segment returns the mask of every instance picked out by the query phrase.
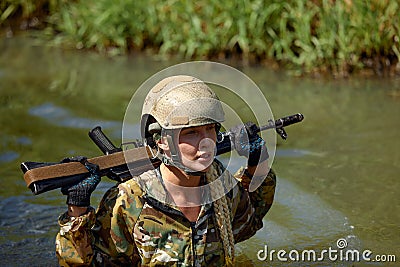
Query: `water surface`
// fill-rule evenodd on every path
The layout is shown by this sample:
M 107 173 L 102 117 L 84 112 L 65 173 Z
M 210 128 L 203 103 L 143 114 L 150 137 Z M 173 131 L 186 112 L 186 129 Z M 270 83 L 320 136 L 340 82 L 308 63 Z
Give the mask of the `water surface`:
M 400 198 L 399 174 L 400 170 L 400 99 L 396 96 L 400 90 L 400 79 L 369 79 L 357 77 L 345 80 L 317 80 L 291 77 L 264 67 L 245 67 L 241 69 L 259 85 L 269 102 L 275 117 L 301 112 L 306 116 L 302 124 L 286 128 L 289 136 L 287 141 L 278 140 L 278 147 L 273 167 L 278 175 L 276 202 L 264 220 L 266 225 L 251 239 L 238 246 L 239 260 L 257 266 L 285 266 L 289 263 L 259 261 L 256 254 L 266 246 L 274 250 L 309 249 L 321 250 L 336 246 L 338 238 L 345 238 L 349 248 L 370 250 L 377 254 L 395 254 L 400 258 Z M 58 161 L 65 157 L 74 155 L 97 156 L 101 153 L 87 136 L 87 131 L 100 124 L 115 143 L 120 143 L 122 120 L 128 103 L 135 89 L 150 76 L 172 63 L 144 55 L 110 58 L 88 52 L 67 51 L 36 44 L 28 37 L 0 40 L 0 156 L 0 178 L 2 182 L 0 189 L 0 263 L 4 266 L 30 265 L 35 266 L 56 266 L 54 247 L 58 215 L 65 210 L 65 198 L 58 190 L 34 196 L 25 186 L 19 166 L 22 161 Z M 94 205 L 113 183 L 105 178 L 94 194 Z M 335 263 L 324 261 L 305 265 L 329 266 Z M 335 262 L 339 266 L 352 266 L 347 262 Z M 304 266 L 304 263 L 290 263 L 294 266 Z

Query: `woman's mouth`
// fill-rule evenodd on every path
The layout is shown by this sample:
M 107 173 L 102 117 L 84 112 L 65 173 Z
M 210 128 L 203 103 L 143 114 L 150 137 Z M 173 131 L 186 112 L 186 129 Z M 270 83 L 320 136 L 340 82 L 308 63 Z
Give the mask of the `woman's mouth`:
M 197 159 L 197 160 L 202 161 L 209 161 L 211 157 L 211 153 L 210 153 L 206 152 L 208 153 L 203 153 L 198 156 Z

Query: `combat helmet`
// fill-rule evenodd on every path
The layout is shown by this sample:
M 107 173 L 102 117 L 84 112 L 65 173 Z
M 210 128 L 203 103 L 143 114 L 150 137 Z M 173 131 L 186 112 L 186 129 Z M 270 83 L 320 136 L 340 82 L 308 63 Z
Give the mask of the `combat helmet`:
M 142 110 L 141 123 L 141 129 L 142 137 L 148 139 L 160 127 L 167 130 L 178 129 L 215 123 L 220 123 L 224 121 L 224 112 L 221 104 L 217 96 L 203 81 L 191 76 L 181 75 L 177 76 L 172 76 L 164 79 L 155 85 L 150 91 L 145 98 Z M 156 122 L 160 126 L 155 126 Z
M 141 125 L 141 132 L 142 136 L 150 146 L 155 147 L 154 135 L 163 131 L 171 134 L 173 130 L 216 123 L 219 125 L 224 121 L 224 112 L 220 101 L 216 94 L 202 81 L 194 77 L 185 75 L 178 75 L 165 78 L 155 85 L 150 91 L 145 98 L 142 110 Z M 179 156 L 173 153 L 172 158 L 172 162 L 180 164 Z M 175 143 L 174 145 L 171 137 L 168 145 L 173 148 L 177 148 Z M 178 165 L 182 170 L 184 168 Z

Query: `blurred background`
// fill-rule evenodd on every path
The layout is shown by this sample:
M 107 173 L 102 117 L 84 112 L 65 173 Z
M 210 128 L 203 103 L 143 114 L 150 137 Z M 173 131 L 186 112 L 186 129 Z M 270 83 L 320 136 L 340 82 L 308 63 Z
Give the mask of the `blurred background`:
M 265 226 L 252 238 L 237 246 L 240 263 L 245 266 L 304 266 L 304 262 L 265 262 L 257 260 L 257 252 L 266 246 L 273 250 L 335 249 L 338 238 L 346 238 L 349 249 L 370 250 L 375 254 L 392 254 L 399 257 L 400 186 L 398 181 L 400 170 L 400 82 L 399 69 L 400 5 L 398 1 L 265 1 L 140 1 L 10 1 L 0 2 L 0 180 L 0 266 L 57 266 L 54 249 L 55 236 L 58 230 L 57 217 L 66 209 L 64 196 L 57 190 L 36 196 L 26 187 L 20 167 L 22 161 L 56 162 L 68 156 L 83 155 L 90 157 L 99 156 L 101 152 L 86 135 L 89 130 L 99 124 L 115 144 L 120 144 L 122 122 L 129 101 L 137 88 L 153 74 L 171 65 L 192 60 L 210 60 L 228 64 L 240 70 L 254 80 L 267 99 L 275 118 L 300 112 L 306 117 L 302 123 L 287 128 L 288 141 L 279 140 L 273 166 L 278 175 L 276 201 L 264 220 Z M 326 261 L 317 263 L 307 262 L 309 266 L 365 266 L 365 262 Z M 94 206 L 113 182 L 105 178 L 92 197 Z M 386 266 L 390 264 L 371 261 L 371 265 Z M 255 107 L 261 113 L 263 107 Z

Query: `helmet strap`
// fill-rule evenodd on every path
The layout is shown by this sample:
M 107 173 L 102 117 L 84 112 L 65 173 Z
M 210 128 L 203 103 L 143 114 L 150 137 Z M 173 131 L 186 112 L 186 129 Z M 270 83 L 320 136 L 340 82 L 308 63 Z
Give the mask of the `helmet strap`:
M 172 159 L 168 157 L 164 154 L 162 154 L 161 159 L 162 161 L 165 165 L 175 167 L 180 169 L 186 174 L 192 176 L 201 176 L 205 174 L 205 172 L 199 171 L 195 171 L 185 166 L 181 163 L 172 161 Z

